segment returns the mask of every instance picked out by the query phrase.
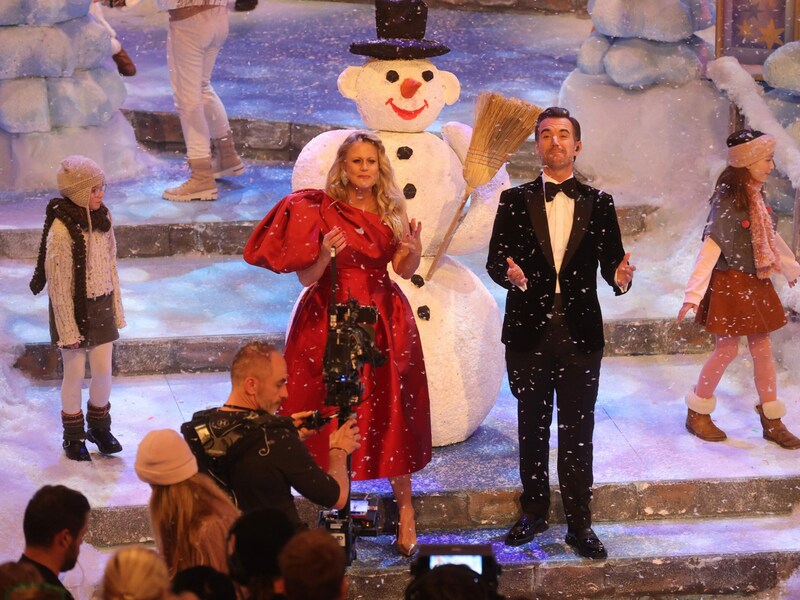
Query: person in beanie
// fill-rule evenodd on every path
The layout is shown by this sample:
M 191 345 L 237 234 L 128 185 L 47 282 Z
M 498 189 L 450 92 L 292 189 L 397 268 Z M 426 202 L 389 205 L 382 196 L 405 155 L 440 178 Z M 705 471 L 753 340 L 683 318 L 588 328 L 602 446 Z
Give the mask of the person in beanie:
M 187 568 L 202 565 L 208 566 L 227 574 L 227 538 L 230 527 L 239 516 L 239 512 L 230 500 L 207 475 L 198 472 L 197 462 L 188 445 L 180 434 L 173 430 L 165 429 L 148 432 L 139 445 L 134 467 L 139 479 L 151 485 L 152 493 L 149 507 L 156 547 L 167 563 L 170 577 Z
M 744 129 L 731 134 L 727 140 L 729 164 L 718 178 L 711 200 L 711 209 L 703 234 L 703 243 L 693 272 L 686 287 L 684 301 L 677 318 L 680 322 L 691 309 L 696 312 L 696 322 L 715 335 L 715 348 L 701 370 L 696 386 L 686 394 L 687 416 L 685 429 L 702 440 L 715 442 L 725 440 L 727 436 L 709 417 L 716 405 L 715 390 L 728 366 L 737 355 L 740 336 L 746 336 L 754 365 L 754 379 L 759 401 L 754 407 L 760 418 L 764 438 L 788 449 L 800 449 L 800 440 L 787 429 L 780 419 L 786 414 L 785 404 L 777 397 L 776 374 L 769 334 L 787 323 L 784 310 L 770 280 L 772 274 L 783 273 L 792 288 L 800 275 L 800 266 L 789 247 L 775 231 L 770 209 L 765 202 L 763 187 L 774 166 L 773 157 L 776 143 L 774 138 L 759 131 Z
M 169 11 L 169 22 L 167 45 L 167 60 L 175 105 L 178 112 L 186 148 L 191 177 L 179 186 L 164 191 L 163 198 L 172 201 L 217 200 L 218 194 L 215 178 L 241 175 L 245 169 L 236 151 L 226 111 L 210 80 L 217 57 L 228 35 L 227 0 L 157 0 L 158 7 Z M 212 161 L 211 137 L 216 155 Z
M 63 448 L 68 459 L 79 461 L 92 460 L 85 445 L 86 438 L 97 446 L 102 454 L 119 453 L 123 448 L 111 432 L 110 397 L 112 378 L 112 342 L 119 337 L 118 329 L 125 326 L 116 261 L 116 245 L 110 212 L 104 203 L 105 175 L 94 161 L 83 156 L 73 155 L 62 160 L 57 175 L 58 188 L 63 197 L 51 200 L 47 207 L 45 221 L 36 266 L 29 288 L 37 295 L 47 283 L 49 299 L 49 320 L 51 341 L 60 348 L 63 362 L 63 377 L 61 389 L 63 436 Z M 92 373 L 86 419 L 88 430 L 84 429 L 84 415 L 82 411 L 82 387 L 87 353 Z

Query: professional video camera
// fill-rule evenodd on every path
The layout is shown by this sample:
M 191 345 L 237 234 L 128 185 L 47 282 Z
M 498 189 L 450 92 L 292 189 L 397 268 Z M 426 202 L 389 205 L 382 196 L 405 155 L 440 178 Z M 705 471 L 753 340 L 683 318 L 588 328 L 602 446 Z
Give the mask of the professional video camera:
M 334 303 L 337 293 L 336 256 L 333 248 L 331 254 L 331 301 L 328 312 L 329 319 L 328 336 L 323 362 L 323 379 L 326 389 L 325 405 L 338 407 L 338 426 L 343 425 L 363 399 L 364 387 L 361 377 L 362 367 L 368 363 L 378 367 L 385 363 L 386 358 L 375 345 L 375 333 L 372 325 L 378 321 L 378 311 L 376 307 L 359 305 L 357 299 L 351 297 L 346 303 Z M 378 517 L 376 502 L 367 500 L 365 509 L 359 504 L 355 507 L 348 496 L 348 504 L 341 510 L 322 511 L 320 515 L 320 525 L 330 532 L 344 548 L 348 566 L 356 558 L 355 539 L 359 533 L 375 532 Z M 350 469 L 350 456 L 346 461 Z M 353 523 L 355 514 L 357 523 Z
M 378 314 L 377 308 L 370 306 L 361 306 L 355 298 L 351 298 L 344 304 L 332 304 L 329 313 L 329 329 L 323 364 L 323 381 L 327 390 L 325 405 L 339 407 L 340 419 L 347 420 L 355 406 L 361 402 L 364 388 L 360 375 L 363 364 L 373 364 L 376 368 L 384 364 L 386 357 L 375 347 L 375 333 L 373 328 L 368 326 L 377 322 Z
M 453 544 L 428 545 L 424 544 L 419 546 L 419 554 L 411 566 L 412 582 L 406 590 L 405 599 L 412 600 L 424 596 L 423 588 L 435 582 L 427 581 L 436 576 L 430 572 L 447 564 L 450 570 L 455 565 L 467 568 L 472 571 L 461 572 L 456 570 L 446 576 L 447 582 L 451 589 L 462 584 L 470 589 L 469 597 L 480 597 L 486 600 L 499 600 L 504 598 L 497 593 L 501 568 L 494 555 L 491 544 L 481 544 L 475 545 Z M 460 591 L 467 592 L 467 588 L 463 590 L 453 590 L 457 593 Z

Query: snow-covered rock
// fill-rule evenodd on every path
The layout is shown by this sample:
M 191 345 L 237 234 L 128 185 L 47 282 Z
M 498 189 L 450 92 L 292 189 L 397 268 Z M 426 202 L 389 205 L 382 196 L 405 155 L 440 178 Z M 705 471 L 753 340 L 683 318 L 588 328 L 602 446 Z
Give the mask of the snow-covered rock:
M 763 78 L 772 87 L 785 89 L 800 95 L 800 40 L 786 44 L 773 51 L 765 61 L 763 67 Z
M 577 170 L 589 179 L 591 184 L 612 193 L 618 205 L 652 204 L 659 207 L 670 197 L 682 202 L 710 196 L 714 179 L 725 155 L 725 140 L 728 134 L 728 101 L 709 81 L 695 79 L 678 88 L 657 86 L 641 91 L 626 90 L 617 86 L 606 76 L 593 76 L 573 71 L 564 82 L 560 92 L 559 105 L 568 108 L 581 123 L 583 146 L 576 163 Z
M 47 86 L 51 108 L 50 116 L 52 127 L 75 127 L 101 125 L 108 121 L 125 100 L 126 90 L 120 76 L 114 71 L 102 69 L 75 71 L 72 77 L 47 79 Z
M 581 72 L 590 75 L 599 75 L 605 72 L 603 60 L 611 45 L 611 40 L 605 36 L 597 32 L 593 32 L 592 35 L 583 42 L 579 50 L 577 58 L 577 65 Z
M 0 80 L 0 129 L 13 134 L 49 131 L 51 127 L 46 80 L 42 78 L 23 78 L 17 79 Z
M 17 25 L 48 25 L 58 23 L 86 15 L 92 0 L 3 0 L 0 4 L 0 26 Z
M 610 37 L 623 38 L 639 38 L 662 42 L 677 42 L 691 36 L 694 32 L 709 26 L 714 23 L 715 5 L 709 0 L 589 0 L 588 9 L 597 32 Z
M 72 127 L 53 129 L 47 132 L 18 135 L 0 130 L 0 189 L 39 190 L 52 189 L 56 178 L 56 173 L 60 160 L 76 151 L 95 160 L 105 172 L 109 182 L 139 174 L 142 168 L 136 159 L 136 149 L 134 131 L 129 123 L 118 110 L 105 125 L 94 127 Z
M 603 64 L 605 71 L 617 85 L 631 89 L 637 88 L 641 89 L 654 85 L 680 86 L 699 77 L 702 72 L 703 65 L 694 48 L 704 48 L 704 43 L 695 46 L 684 43 L 667 43 L 653 42 L 642 39 L 632 38 L 616 40 L 603 57 Z

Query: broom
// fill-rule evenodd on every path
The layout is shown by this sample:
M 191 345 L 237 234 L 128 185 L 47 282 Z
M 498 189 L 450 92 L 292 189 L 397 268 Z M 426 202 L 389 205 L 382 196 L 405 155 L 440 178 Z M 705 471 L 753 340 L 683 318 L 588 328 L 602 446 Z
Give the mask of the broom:
M 518 149 L 535 129 L 537 116 L 543 111 L 539 106 L 514 98 L 508 98 L 496 93 L 482 92 L 476 103 L 474 127 L 463 170 L 466 188 L 448 229 L 439 246 L 425 278 L 429 280 L 449 246 L 458 227 L 466 215 L 464 208 L 469 197 L 475 188 L 488 183 L 507 160 L 510 154 Z

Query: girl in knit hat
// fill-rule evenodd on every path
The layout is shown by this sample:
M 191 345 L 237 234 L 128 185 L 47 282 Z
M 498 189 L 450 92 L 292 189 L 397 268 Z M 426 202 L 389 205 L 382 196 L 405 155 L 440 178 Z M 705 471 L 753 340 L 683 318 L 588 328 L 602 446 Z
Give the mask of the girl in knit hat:
M 722 441 L 728 436 L 711 421 L 710 415 L 716 404 L 715 390 L 728 366 L 737 355 L 740 336 L 746 336 L 754 364 L 754 379 L 759 401 L 755 408 L 760 417 L 764 438 L 788 449 L 800 449 L 800 439 L 791 433 L 780 420 L 786 413 L 785 404 L 777 398 L 776 375 L 769 334 L 787 323 L 784 310 L 770 280 L 772 274 L 783 273 L 792 288 L 800 275 L 800 266 L 789 247 L 775 231 L 770 208 L 765 205 L 763 186 L 774 166 L 775 138 L 758 131 L 746 129 L 733 133 L 727 140 L 729 164 L 719 177 L 711 201 L 711 209 L 703 235 L 703 245 L 685 291 L 684 302 L 678 314 L 678 322 L 691 310 L 696 311 L 696 321 L 715 336 L 715 349 L 703 367 L 696 385 L 686 396 L 688 411 L 686 427 L 689 432 L 706 441 Z
M 36 267 L 30 286 L 35 295 L 47 284 L 49 299 L 49 318 L 51 341 L 61 349 L 63 372 L 61 391 L 63 434 L 63 448 L 68 459 L 79 461 L 91 461 L 85 443 L 86 439 L 95 444 L 102 454 L 114 454 L 123 449 L 111 432 L 110 395 L 112 376 L 112 342 L 120 337 L 117 329 L 125 326 L 116 262 L 116 244 L 109 210 L 103 203 L 105 184 L 105 174 L 92 159 L 75 155 L 62 159 L 57 175 L 58 188 L 63 197 L 54 199 L 48 204 Z M 84 429 L 81 392 L 87 353 L 92 374 L 87 409 L 88 430 Z

